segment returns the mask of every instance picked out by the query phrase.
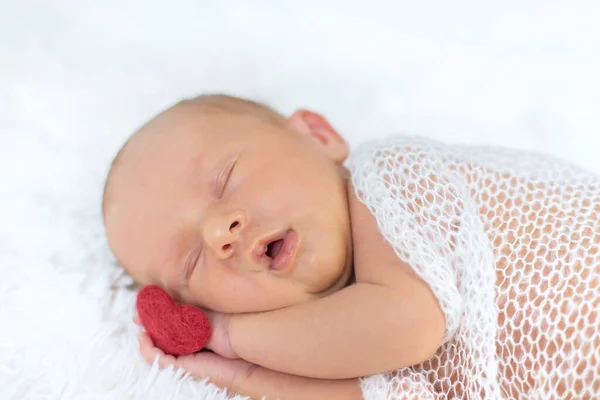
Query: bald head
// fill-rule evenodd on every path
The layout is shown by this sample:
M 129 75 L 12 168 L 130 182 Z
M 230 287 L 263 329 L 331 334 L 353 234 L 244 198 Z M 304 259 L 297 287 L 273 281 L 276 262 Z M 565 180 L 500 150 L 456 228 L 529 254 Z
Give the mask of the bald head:
M 212 94 L 184 100 L 165 110 L 146 123 L 127 140 L 112 161 L 105 184 L 102 205 L 104 219 L 115 194 L 114 182 L 120 170 L 131 161 L 129 155 L 134 153 L 133 149 L 143 150 L 145 141 L 156 135 L 168 135 L 199 119 L 208 119 L 212 117 L 239 116 L 255 119 L 280 127 L 286 127 L 287 119 L 274 110 L 263 104 L 249 100 L 231 96 L 218 94 Z

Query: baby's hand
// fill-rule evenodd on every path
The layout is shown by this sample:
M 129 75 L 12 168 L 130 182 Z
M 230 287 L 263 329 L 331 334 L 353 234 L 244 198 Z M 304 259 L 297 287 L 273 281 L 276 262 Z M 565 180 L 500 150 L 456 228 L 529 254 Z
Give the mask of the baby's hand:
M 205 347 L 210 350 L 225 358 L 232 359 L 238 359 L 239 357 L 231 346 L 229 338 L 229 325 L 231 317 L 231 314 L 224 314 L 202 309 L 203 313 L 207 316 L 210 322 L 211 330 L 211 336 L 209 341 Z M 141 327 L 143 327 L 138 315 L 134 315 L 134 322 Z
M 159 368 L 165 368 L 172 366 L 175 368 L 182 368 L 188 372 L 195 378 L 200 380 L 206 378 L 216 385 L 234 392 L 240 391 L 246 380 L 252 373 L 256 367 L 255 365 L 240 359 L 231 359 L 225 358 L 217 354 L 205 351 L 193 354 L 176 357 L 166 354 L 155 346 L 147 332 L 143 332 L 138 335 L 140 347 L 140 351 L 143 357 L 148 364 L 152 365 L 158 355 Z

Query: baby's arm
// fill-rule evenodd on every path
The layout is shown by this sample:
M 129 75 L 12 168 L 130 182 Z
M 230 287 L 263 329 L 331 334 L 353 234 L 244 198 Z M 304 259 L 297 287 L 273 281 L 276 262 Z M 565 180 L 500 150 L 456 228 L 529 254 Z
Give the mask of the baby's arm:
M 262 313 L 232 315 L 229 325 L 229 336 L 231 347 L 239 357 L 270 369 L 302 376 L 333 379 L 357 377 L 395 369 L 420 362 L 428 358 L 437 350 L 444 332 L 445 319 L 437 301 L 427 284 L 417 277 L 410 266 L 400 260 L 379 232 L 375 219 L 365 206 L 353 196 L 350 201 L 353 226 L 360 228 L 354 231 L 355 271 L 357 283 L 327 297 L 286 308 Z
M 432 301 L 426 289 L 408 283 L 403 287 L 391 288 L 371 283 L 358 283 L 325 298 L 283 309 L 264 313 L 233 315 L 230 322 L 229 333 L 232 348 L 239 357 L 270 369 L 296 375 L 328 379 L 351 378 L 395 369 L 420 362 L 430 357 L 438 347 L 443 331 L 443 323 L 435 323 L 431 307 Z

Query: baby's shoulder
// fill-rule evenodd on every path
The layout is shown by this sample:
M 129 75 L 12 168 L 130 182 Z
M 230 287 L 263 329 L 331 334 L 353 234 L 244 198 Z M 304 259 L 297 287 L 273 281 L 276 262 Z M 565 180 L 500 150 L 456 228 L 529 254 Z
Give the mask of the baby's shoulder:
M 418 137 L 395 136 L 387 139 L 365 143 L 354 152 L 348 164 L 352 182 L 356 191 L 363 202 L 382 220 L 388 220 L 393 214 L 397 216 L 400 210 L 418 213 L 419 209 L 428 206 L 442 207 L 450 203 L 456 203 L 457 199 L 465 190 L 464 179 L 458 172 L 462 162 L 455 157 L 453 147 L 430 139 Z
M 452 180 L 458 167 L 462 162 L 456 155 L 456 149 L 452 146 L 428 138 L 411 136 L 392 136 L 387 138 L 363 143 L 349 156 L 348 165 L 356 189 L 371 195 L 373 191 L 388 192 L 400 189 L 409 189 L 409 192 L 416 192 L 417 187 L 436 185 L 443 180 L 445 184 Z

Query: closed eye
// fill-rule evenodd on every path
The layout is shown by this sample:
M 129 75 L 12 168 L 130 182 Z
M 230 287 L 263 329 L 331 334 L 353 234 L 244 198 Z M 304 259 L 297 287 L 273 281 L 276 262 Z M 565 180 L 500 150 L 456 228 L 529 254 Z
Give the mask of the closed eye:
M 230 162 L 222 169 L 217 178 L 216 183 L 216 191 L 218 194 L 219 199 L 222 197 L 233 171 L 238 160 L 236 159 Z
M 185 281 L 189 280 L 200 257 L 202 251 L 202 247 L 197 249 L 191 253 L 184 267 L 184 279 Z

